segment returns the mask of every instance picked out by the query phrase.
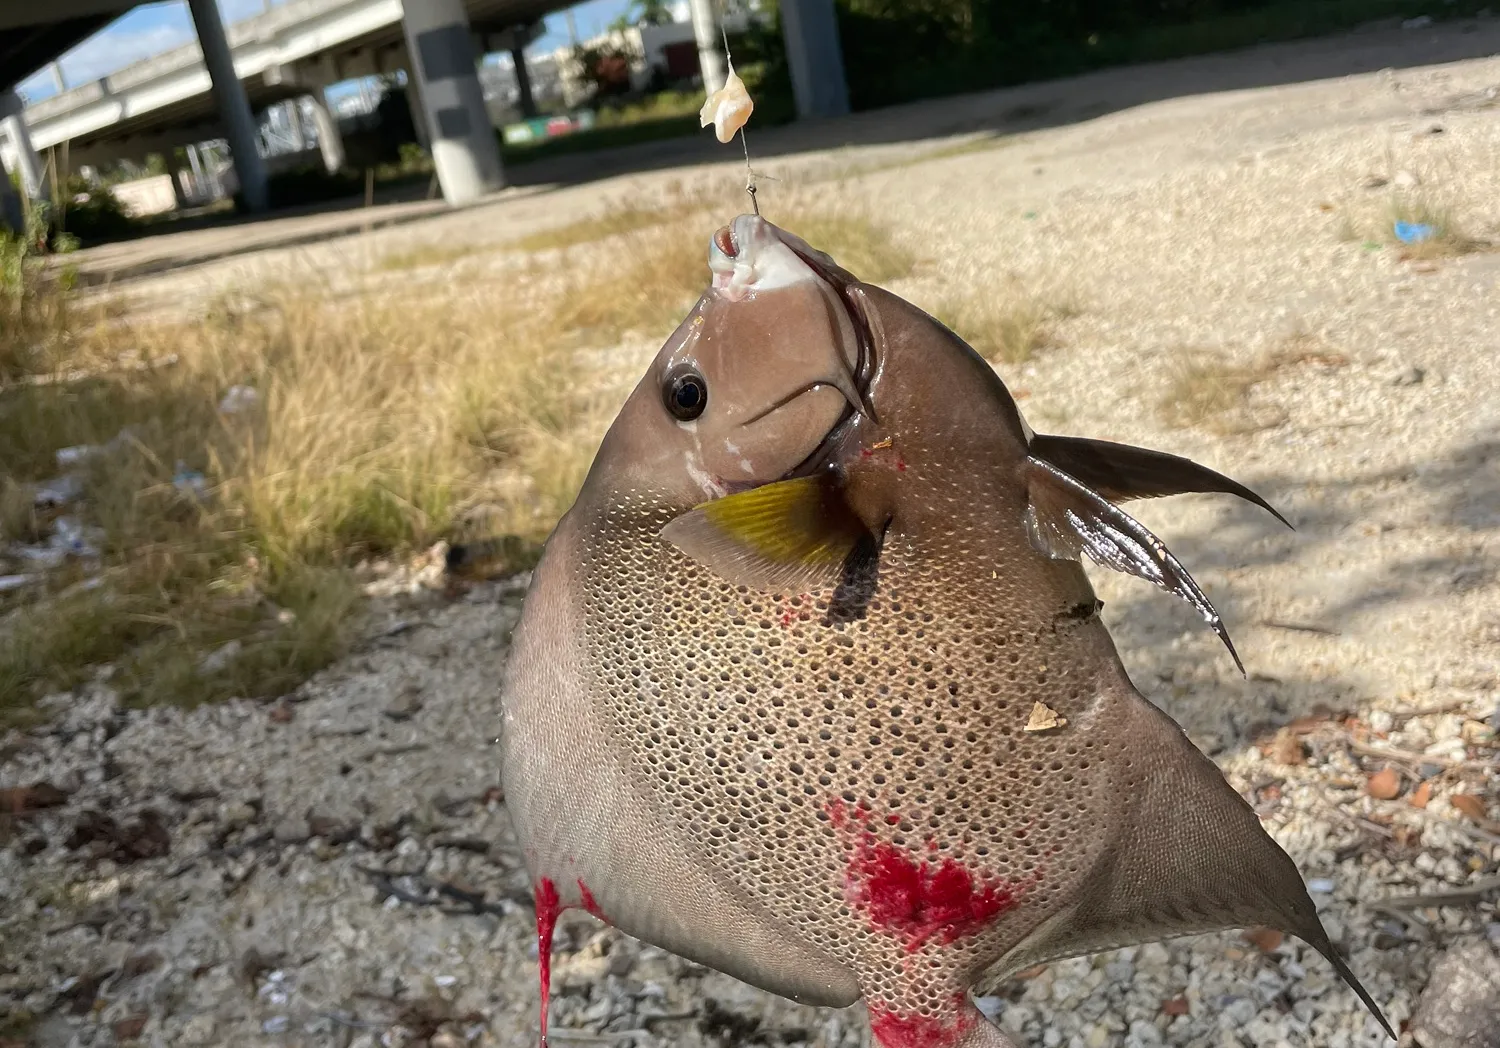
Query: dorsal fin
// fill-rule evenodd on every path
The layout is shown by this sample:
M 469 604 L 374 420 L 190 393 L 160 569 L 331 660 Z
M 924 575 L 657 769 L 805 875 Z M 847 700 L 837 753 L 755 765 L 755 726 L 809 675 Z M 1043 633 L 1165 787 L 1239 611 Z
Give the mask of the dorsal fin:
M 1215 607 L 1187 571 L 1153 533 L 1105 498 L 1049 462 L 1034 457 L 1026 460 L 1023 471 L 1028 497 L 1026 524 L 1033 545 L 1051 558 L 1077 560 L 1085 553 L 1099 565 L 1139 577 L 1187 601 L 1196 609 L 1224 643 L 1242 674 L 1246 672 Z
M 1251 489 L 1215 471 L 1183 457 L 1124 444 L 1086 438 L 1036 434 L 1030 444 L 1031 455 L 1056 467 L 1112 503 L 1196 492 L 1221 492 L 1235 495 L 1265 509 L 1288 527 L 1293 527 L 1281 513 Z

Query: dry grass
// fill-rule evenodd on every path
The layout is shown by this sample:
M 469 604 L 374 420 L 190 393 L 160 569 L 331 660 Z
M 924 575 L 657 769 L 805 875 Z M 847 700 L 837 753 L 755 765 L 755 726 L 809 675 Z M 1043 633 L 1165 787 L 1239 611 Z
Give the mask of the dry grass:
M 1297 332 L 1282 340 L 1275 348 L 1237 361 L 1219 353 L 1201 349 L 1182 349 L 1169 356 L 1163 367 L 1168 381 L 1156 405 L 1158 417 L 1167 425 L 1180 428 L 1199 427 L 1222 436 L 1247 433 L 1280 425 L 1287 419 L 1284 410 L 1275 405 L 1258 402 L 1253 395 L 1256 387 L 1288 368 L 1310 364 L 1325 367 L 1343 367 L 1349 363 L 1348 358 L 1311 333 Z
M 991 363 L 1015 366 L 1031 360 L 1038 352 L 1057 344 L 1056 325 L 1078 315 L 1081 307 L 1068 296 L 1058 293 L 1043 295 L 1017 287 L 987 289 L 987 293 L 941 299 L 931 309 L 932 315 L 960 336 Z
M 1361 243 L 1372 252 L 1385 245 L 1396 249 L 1403 260 L 1419 261 L 1453 257 L 1488 249 L 1491 245 L 1466 233 L 1456 216 L 1456 208 L 1440 201 L 1433 193 L 1421 191 L 1397 191 L 1392 194 L 1379 209 L 1343 209 L 1334 226 L 1335 236 L 1344 243 Z M 1429 238 L 1411 243 L 1403 242 L 1395 233 L 1398 222 L 1431 227 Z
M 633 332 L 664 333 L 676 325 L 707 284 L 705 218 L 699 213 L 684 217 L 674 216 L 654 226 L 619 234 L 619 247 L 576 270 L 555 316 L 558 325 L 574 338 L 605 345 Z M 874 283 L 888 282 L 908 275 L 916 263 L 915 255 L 892 238 L 888 231 L 859 214 L 790 209 L 784 213 L 768 214 L 768 218 L 828 253 L 861 279 Z
M 663 339 L 707 283 L 705 216 L 665 213 L 656 225 L 610 227 L 621 251 L 564 251 L 504 279 L 337 298 L 313 288 L 265 289 L 189 322 L 78 324 L 62 303 L 32 332 L 53 349 L 21 361 L 15 371 L 88 368 L 86 378 L 0 383 L 0 575 L 35 571 L 38 583 L 0 594 L 0 718 L 28 718 L 37 696 L 107 670 L 129 701 L 193 703 L 234 695 L 274 698 L 346 650 L 364 606 L 357 567 L 378 560 L 403 562 L 439 541 L 511 534 L 517 548 L 532 549 L 571 503 L 606 424 L 636 376 L 587 364 L 583 351 L 616 346 L 625 331 Z M 911 269 L 912 257 L 863 218 L 809 212 L 783 217 L 786 224 L 873 279 L 893 279 Z M 96 533 L 99 556 L 38 572 L 18 555 L 20 546 L 45 542 L 62 514 Z M 34 506 L 34 486 L 59 475 L 58 450 L 81 444 L 102 448 L 81 470 L 83 496 L 62 511 Z M 225 413 L 220 402 L 235 385 L 257 391 L 250 407 Z M 159 367 L 113 368 L 126 348 L 139 361 L 178 355 L 175 363 Z M 179 481 L 201 473 L 201 495 Z

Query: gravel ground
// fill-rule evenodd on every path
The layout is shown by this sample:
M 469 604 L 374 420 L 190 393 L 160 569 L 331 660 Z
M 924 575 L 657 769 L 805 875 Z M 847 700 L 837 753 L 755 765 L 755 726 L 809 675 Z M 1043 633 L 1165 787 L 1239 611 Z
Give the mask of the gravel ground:
M 865 201 L 928 261 L 894 289 L 921 302 L 955 286 L 1068 299 L 1079 312 L 1051 327 L 1055 347 L 1005 374 L 1035 427 L 1129 441 L 1194 456 L 1257 487 L 1290 517 L 1295 533 L 1228 499 L 1196 496 L 1138 507 L 1219 604 L 1251 673 L 1245 681 L 1188 609 L 1140 584 L 1095 573 L 1107 620 L 1135 682 L 1178 719 L 1253 804 L 1308 878 L 1329 930 L 1394 1023 L 1409 1019 L 1445 950 L 1500 940 L 1500 776 L 1496 776 L 1500 647 L 1500 252 L 1412 262 L 1375 240 L 1393 187 L 1452 213 L 1470 237 L 1500 241 L 1500 56 L 1302 84 L 1168 99 L 932 159 L 910 144 L 787 157 L 763 166 L 789 184 Z M 106 677 L 49 701 L 57 716 L 48 727 L 0 743 L 0 1044 L 533 1045 L 536 1037 L 536 962 L 529 894 L 499 789 L 493 744 L 496 680 L 525 579 L 444 591 L 431 560 L 381 599 L 363 650 L 272 706 L 233 702 L 195 711 L 118 709 Z M 980 1003 L 1026 1043 L 1041 1046 L 1358 1046 L 1384 1043 L 1375 1024 L 1312 951 L 1271 934 L 1203 936 L 1050 965 L 996 988 Z M 865 1045 L 864 1015 L 794 1007 L 570 914 L 559 937 L 552 1022 L 557 1044 Z M 1164 427 L 1155 408 L 1187 349 L 1238 362 L 1267 359 L 1238 426 Z M 1006 112 L 1045 89 L 1076 108 L 1140 74 L 1129 71 L 951 103 L 958 115 Z M 1227 56 L 1244 83 L 1273 82 L 1289 55 L 1337 57 L 1365 37 Z M 623 187 L 662 185 L 679 170 L 553 194 L 553 220 Z M 1500 52 L 1500 26 L 1491 21 L 1408 33 L 1414 47 L 1431 36 Z M 535 196 L 489 206 L 522 226 L 543 220 Z M 1400 896 L 1467 891 L 1447 905 L 1402 906 Z M 412 227 L 371 237 L 432 236 Z M 775 182 L 762 192 L 774 219 Z

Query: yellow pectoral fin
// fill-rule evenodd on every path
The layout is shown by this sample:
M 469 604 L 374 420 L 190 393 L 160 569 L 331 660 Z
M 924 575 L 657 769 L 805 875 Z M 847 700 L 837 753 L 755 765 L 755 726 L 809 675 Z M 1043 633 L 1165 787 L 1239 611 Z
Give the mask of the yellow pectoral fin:
M 847 558 L 867 529 L 845 503 L 837 480 L 826 474 L 777 482 L 704 503 L 670 522 L 660 534 L 678 549 L 730 583 L 758 590 L 786 593 L 810 592 L 837 584 Z

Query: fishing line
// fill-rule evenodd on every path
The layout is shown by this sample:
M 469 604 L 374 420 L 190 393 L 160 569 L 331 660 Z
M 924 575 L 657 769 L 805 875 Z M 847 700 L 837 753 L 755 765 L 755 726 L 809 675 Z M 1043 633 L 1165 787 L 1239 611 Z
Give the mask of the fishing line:
M 744 124 L 738 131 L 744 152 L 746 175 L 747 179 L 745 190 L 750 197 L 754 214 L 759 218 L 760 212 L 757 195 L 756 174 L 753 169 Z M 734 75 L 734 70 L 730 46 L 728 41 L 726 21 L 727 15 L 725 0 L 717 0 L 716 5 L 718 12 L 728 75 Z

